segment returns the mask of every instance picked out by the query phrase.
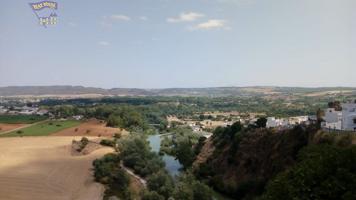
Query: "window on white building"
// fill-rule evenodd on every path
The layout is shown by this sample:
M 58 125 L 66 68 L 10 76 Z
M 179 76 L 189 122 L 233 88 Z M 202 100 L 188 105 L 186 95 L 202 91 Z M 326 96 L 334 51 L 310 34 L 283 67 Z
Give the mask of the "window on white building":
M 356 124 L 356 118 L 353 119 L 354 124 Z

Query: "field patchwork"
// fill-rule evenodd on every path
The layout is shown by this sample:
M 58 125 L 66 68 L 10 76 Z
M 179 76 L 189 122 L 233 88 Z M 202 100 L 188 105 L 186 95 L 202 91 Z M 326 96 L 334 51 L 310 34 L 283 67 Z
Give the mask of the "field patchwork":
M 41 122 L 32 126 L 31 126 L 18 130 L 2 135 L 0 136 L 2 137 L 6 137 L 27 136 L 46 136 L 59 131 L 73 127 L 77 126 L 81 124 L 81 121 L 69 120 L 65 120 L 67 121 L 47 121 Z

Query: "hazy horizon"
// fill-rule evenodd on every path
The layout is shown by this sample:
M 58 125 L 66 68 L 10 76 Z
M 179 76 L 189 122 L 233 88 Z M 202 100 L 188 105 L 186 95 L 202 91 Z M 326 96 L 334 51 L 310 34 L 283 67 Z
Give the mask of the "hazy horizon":
M 102 2 L 80 0 L 76 1 L 64 0 L 58 1 L 58 25 L 45 28 L 38 24 L 38 20 L 28 3 L 37 1 L 19 1 L 5 0 L 0 2 L 0 86 L 9 86 L 78 85 L 88 87 L 113 88 L 188 88 L 266 86 L 295 87 L 356 87 L 356 39 L 356 12 L 356 1 L 348 0 L 335 1 L 331 0 L 300 1 L 286 0 L 195 0 L 143 0 L 121 1 L 109 0 Z
M 249 88 L 247 87 L 254 88 L 259 88 L 257 87 L 266 88 L 270 87 L 281 88 L 356 88 L 356 86 L 322 86 L 318 87 L 308 86 L 288 86 L 268 85 L 253 85 L 233 86 L 221 86 L 191 87 L 158 87 L 152 88 L 146 87 L 99 87 L 80 85 L 68 85 L 62 84 L 64 85 L 16 85 L 0 86 L 0 88 L 3 87 L 67 87 L 65 86 L 74 87 L 97 88 L 102 89 L 106 89 L 106 90 L 119 88 L 120 89 L 141 89 L 145 90 L 156 89 L 194 89 L 215 88 Z

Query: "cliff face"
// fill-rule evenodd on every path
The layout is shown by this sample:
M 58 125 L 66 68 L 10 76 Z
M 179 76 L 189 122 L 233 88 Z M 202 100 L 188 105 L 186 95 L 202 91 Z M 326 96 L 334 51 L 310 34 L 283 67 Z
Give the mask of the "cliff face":
M 246 131 L 241 131 L 231 135 L 219 136 L 215 136 L 207 141 L 197 158 L 200 158 L 193 164 L 196 176 L 206 181 L 217 190 L 239 199 L 243 198 L 248 199 L 263 192 L 265 184 L 278 173 L 285 170 L 296 162 L 296 157 L 299 150 L 308 144 L 309 139 L 316 131 L 311 128 L 297 127 L 291 130 L 279 131 L 275 131 L 264 129 L 257 129 Z M 213 147 L 213 152 L 210 151 Z

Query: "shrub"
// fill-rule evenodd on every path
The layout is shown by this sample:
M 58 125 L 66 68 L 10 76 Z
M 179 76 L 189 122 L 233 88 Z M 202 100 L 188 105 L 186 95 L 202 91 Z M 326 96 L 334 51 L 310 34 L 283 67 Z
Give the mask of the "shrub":
M 162 171 L 161 171 L 148 177 L 147 181 L 147 185 L 148 189 L 152 191 L 156 191 L 158 194 L 164 196 L 167 200 L 173 191 L 174 183 L 173 185 L 173 180 L 170 175 Z
M 80 140 L 80 151 L 84 149 L 89 142 L 89 139 L 85 137 L 81 137 L 83 138 Z
M 337 145 L 341 147 L 346 147 L 351 145 L 352 143 L 352 136 L 349 134 L 344 134 L 346 135 L 342 135 L 341 138 L 337 141 Z
M 100 141 L 100 144 L 104 146 L 106 146 L 115 147 L 116 143 L 115 141 L 107 139 L 104 139 Z
M 112 177 L 111 176 L 115 171 L 118 167 L 118 164 L 120 160 L 118 156 L 116 154 L 110 153 L 112 154 L 106 154 L 103 158 L 94 160 L 93 162 L 94 170 L 94 176 L 96 180 L 97 181 L 103 183 L 109 183 Z
M 142 196 L 142 200 L 164 200 L 165 198 L 157 193 L 156 191 L 144 191 L 143 195 Z

